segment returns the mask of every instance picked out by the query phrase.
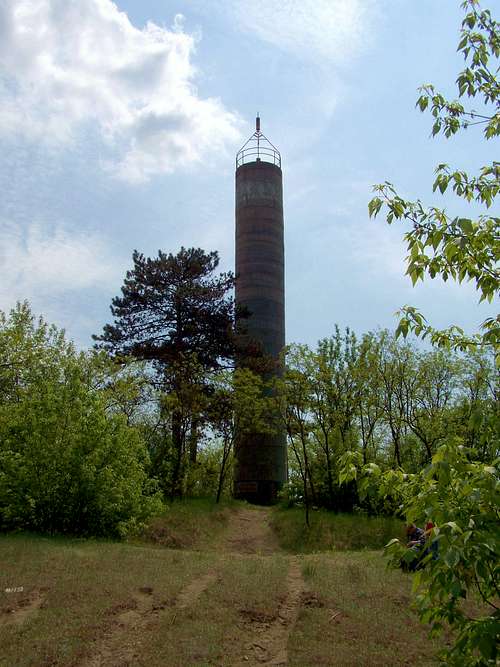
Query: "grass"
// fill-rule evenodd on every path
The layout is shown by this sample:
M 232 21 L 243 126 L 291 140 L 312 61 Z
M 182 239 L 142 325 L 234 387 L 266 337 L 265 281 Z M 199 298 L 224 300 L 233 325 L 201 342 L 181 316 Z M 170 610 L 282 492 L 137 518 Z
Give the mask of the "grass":
M 176 502 L 146 529 L 144 542 L 137 539 L 132 543 L 43 537 L 25 534 L 0 536 L 0 667 L 42 667 L 46 666 L 85 667 L 96 663 L 88 662 L 100 647 L 103 665 L 125 664 L 178 667 L 197 667 L 251 664 L 263 633 L 279 621 L 279 613 L 286 597 L 290 556 L 284 551 L 268 556 L 224 552 L 220 546 L 226 543 L 228 519 L 235 506 L 228 504 L 218 507 L 206 500 Z M 318 665 L 434 665 L 438 643 L 430 640 L 410 606 L 411 575 L 387 569 L 381 551 L 373 551 L 399 531 L 400 522 L 314 512 L 311 533 L 304 537 L 301 511 L 276 509 L 270 514 L 281 540 L 290 552 L 295 550 L 305 584 L 297 622 L 288 642 L 288 664 L 303 667 Z M 185 607 L 176 603 L 180 592 L 204 578 L 208 581 Z M 147 608 L 134 626 L 134 613 L 141 589 L 148 591 Z M 15 621 L 16 615 L 30 609 L 36 599 L 38 603 L 19 625 Z
M 247 638 L 244 629 L 247 623 L 261 622 L 265 623 L 276 617 L 280 602 L 285 594 L 285 582 L 287 569 L 282 557 L 255 557 L 249 558 L 226 556 L 219 561 L 216 581 L 204 592 L 193 606 L 177 615 L 174 625 L 165 617 L 154 638 L 148 664 L 161 666 L 178 667 L 213 665 L 230 667 L 241 662 L 245 653 Z
M 272 525 L 278 537 L 281 547 L 286 551 L 297 554 L 324 551 L 354 551 L 366 549 L 382 549 L 387 542 L 394 537 L 404 538 L 404 527 L 401 521 L 392 517 L 371 517 L 360 514 L 337 514 L 323 510 L 316 510 L 310 513 L 310 528 L 306 527 L 304 510 L 299 508 L 287 508 L 279 507 L 273 514 Z
M 141 657 L 131 664 L 152 666 L 187 667 L 193 665 L 234 665 L 233 659 L 241 654 L 241 634 L 238 625 L 248 619 L 270 619 L 276 616 L 284 593 L 287 568 L 284 556 L 266 557 L 244 557 L 214 552 L 185 551 L 102 541 L 71 540 L 66 538 L 47 538 L 22 534 L 0 537 L 2 564 L 0 578 L 0 666 L 39 667 L 51 665 L 80 666 L 91 656 L 91 647 L 99 644 L 115 626 L 119 614 L 133 606 L 131 602 L 140 588 L 151 588 L 154 601 L 162 610 L 157 617 L 149 616 L 145 627 L 129 629 L 111 641 L 110 648 L 120 650 L 120 642 L 131 641 Z M 202 577 L 208 572 L 214 573 L 214 579 L 198 600 L 185 609 L 175 609 L 173 602 L 185 585 Z M 43 606 L 20 626 L 10 621 L 9 608 L 17 612 L 35 591 L 42 595 Z M 4 590 L 21 587 L 25 590 L 19 593 L 8 593 Z
M 311 595 L 311 603 L 303 606 L 289 646 L 290 665 L 305 667 L 312 665 L 334 665 L 343 666 L 365 665 L 387 667 L 406 665 L 432 665 L 439 664 L 435 656 L 441 645 L 438 640 L 428 640 L 428 629 L 420 624 L 410 605 L 411 577 L 400 572 L 386 569 L 384 560 L 378 551 L 338 552 L 332 555 L 320 554 L 303 557 L 302 571 Z
M 225 500 L 217 505 L 213 499 L 201 498 L 189 498 L 176 501 L 170 505 L 164 514 L 151 519 L 140 536 L 140 540 L 175 549 L 208 550 L 213 549 L 227 525 L 230 512 L 240 505 L 237 501 Z

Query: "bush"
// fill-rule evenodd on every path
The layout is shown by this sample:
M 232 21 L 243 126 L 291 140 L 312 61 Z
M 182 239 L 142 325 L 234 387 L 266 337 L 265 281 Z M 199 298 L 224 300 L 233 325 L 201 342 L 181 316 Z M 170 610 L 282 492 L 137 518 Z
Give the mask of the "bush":
M 55 327 L 49 327 L 43 320 L 35 321 L 26 303 L 11 312 L 8 318 L 1 314 L 0 321 L 0 527 L 4 529 L 22 528 L 45 532 L 122 536 L 144 520 L 151 512 L 161 510 L 161 504 L 146 471 L 148 460 L 145 448 L 136 429 L 127 425 L 124 416 L 107 413 L 104 394 L 95 380 L 96 362 L 95 355 L 76 352 L 74 348 Z

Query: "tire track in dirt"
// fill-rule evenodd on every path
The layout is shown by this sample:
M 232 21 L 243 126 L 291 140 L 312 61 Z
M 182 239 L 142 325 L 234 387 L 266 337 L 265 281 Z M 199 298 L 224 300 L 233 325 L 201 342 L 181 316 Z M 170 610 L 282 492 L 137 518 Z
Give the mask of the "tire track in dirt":
M 284 666 L 288 665 L 288 639 L 297 620 L 300 610 L 302 597 L 305 592 L 305 583 L 302 576 L 299 559 L 291 557 L 287 579 L 287 595 L 280 607 L 276 618 L 267 623 L 257 622 L 252 618 L 247 624 L 246 632 L 253 635 L 250 640 L 245 642 L 245 653 L 235 666 L 240 667 L 244 665 L 263 665 Z
M 152 588 L 144 587 L 126 602 L 111 609 L 108 614 L 113 618 L 99 631 L 89 657 L 79 662 L 82 667 L 113 667 L 129 665 L 143 665 L 141 647 L 158 629 L 163 617 L 167 615 L 167 623 L 174 625 L 184 611 L 194 606 L 202 594 L 214 584 L 220 574 L 215 566 L 205 573 L 187 583 L 178 593 L 174 599 L 161 601 L 161 593 L 154 593 Z M 256 618 L 251 614 L 242 621 L 240 642 L 229 651 L 235 658 L 230 664 L 236 667 L 243 665 L 288 665 L 287 645 L 289 636 L 297 620 L 305 587 L 298 558 L 288 558 L 289 566 L 286 585 L 287 592 L 276 617 Z M 230 516 L 225 539 L 220 546 L 220 555 L 229 554 L 234 557 L 270 556 L 282 553 L 277 538 L 271 528 L 269 511 L 262 509 L 239 509 Z
M 215 582 L 217 575 L 215 571 L 209 571 L 208 573 L 194 580 L 184 587 L 177 596 L 175 605 L 176 609 L 181 610 L 193 605 L 205 590 L 209 588 L 211 584 Z
M 136 642 L 131 642 L 130 637 L 147 625 L 156 611 L 151 598 L 153 589 L 144 587 L 125 603 L 110 610 L 110 614 L 115 615 L 111 625 L 106 630 L 104 634 L 98 641 L 90 657 L 81 663 L 85 667 L 98 667 L 106 665 L 115 665 L 128 664 L 135 659 L 138 647 Z
M 17 597 L 13 603 L 5 608 L 0 610 L 0 625 L 6 625 L 11 624 L 20 627 L 30 618 L 38 612 L 45 602 L 44 589 L 35 589 L 30 592 Z
M 146 633 L 153 631 L 160 621 L 160 615 L 174 612 L 170 622 L 174 623 L 178 612 L 194 605 L 203 592 L 215 581 L 217 576 L 215 572 L 211 570 L 204 575 L 193 580 L 183 587 L 173 601 L 156 602 L 153 593 L 153 589 L 149 587 L 142 588 L 128 601 L 119 607 L 112 609 L 110 614 L 116 614 L 111 625 L 96 644 L 91 656 L 81 663 L 82 667 L 102 667 L 122 665 L 143 665 L 140 658 L 142 641 L 146 641 Z

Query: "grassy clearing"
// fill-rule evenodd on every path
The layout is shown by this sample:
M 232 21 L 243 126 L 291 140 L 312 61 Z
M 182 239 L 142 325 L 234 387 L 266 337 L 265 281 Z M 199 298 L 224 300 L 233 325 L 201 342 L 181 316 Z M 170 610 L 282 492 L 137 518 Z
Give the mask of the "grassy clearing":
M 207 550 L 214 549 L 217 542 L 227 526 L 230 513 L 242 504 L 236 501 L 226 500 L 217 505 L 213 499 L 197 498 L 178 500 L 169 506 L 164 514 L 150 520 L 140 537 L 140 541 L 150 542 L 165 547 L 176 549 Z
M 197 577 L 213 564 L 216 555 L 193 552 L 183 552 L 100 541 L 93 541 L 46 538 L 26 535 L 0 536 L 1 569 L 0 577 L 0 666 L 80 665 L 92 642 L 98 641 L 109 627 L 117 613 L 131 605 L 133 597 L 141 587 L 153 588 L 152 596 L 158 604 L 170 604 L 185 583 Z M 24 610 L 28 611 L 34 600 L 39 609 L 34 608 L 21 624 L 16 624 L 16 617 Z M 17 587 L 24 587 L 20 592 L 5 592 Z
M 332 555 L 321 554 L 304 557 L 302 571 L 311 595 L 311 603 L 303 605 L 295 630 L 290 640 L 290 664 L 305 667 L 309 665 L 365 665 L 385 667 L 407 665 L 438 665 L 435 655 L 441 644 L 428 638 L 428 629 L 419 623 L 416 615 L 410 608 L 411 577 L 399 571 L 386 569 L 384 560 L 379 552 L 364 552 L 336 553 Z
M 193 501 L 174 504 L 162 519 L 177 541 L 175 550 L 150 543 L 124 543 L 22 535 L 0 536 L 0 666 L 75 666 L 131 664 L 155 667 L 199 667 L 214 665 L 256 664 L 254 659 L 272 628 L 279 627 L 282 607 L 289 598 L 289 569 L 292 559 L 283 551 L 267 555 L 224 552 L 234 541 L 235 521 L 227 522 L 232 506 L 215 507 L 206 501 Z M 430 641 L 410 606 L 411 575 L 387 569 L 380 551 L 343 551 L 330 548 L 328 553 L 296 555 L 306 586 L 300 598 L 297 623 L 288 640 L 288 664 L 303 667 L 318 665 L 433 665 L 438 644 Z M 294 532 L 288 544 L 318 550 L 332 543 L 332 534 L 343 528 L 345 550 L 347 534 L 356 546 L 354 531 L 384 543 L 387 535 L 364 517 L 329 516 L 338 523 L 315 523 L 318 543 L 301 543 Z M 271 510 L 272 521 L 294 528 L 303 519 L 299 511 Z M 187 605 L 179 604 L 193 583 L 205 581 Z M 268 511 L 261 510 L 250 513 L 267 526 Z M 142 611 L 140 592 L 149 591 Z M 329 537 L 320 536 L 320 527 L 327 525 Z M 243 525 L 250 529 L 247 512 Z M 5 592 L 21 586 L 22 592 Z M 338 522 L 349 519 L 350 527 Z M 90 662 L 98 654 L 99 663 Z M 195 549 L 180 549 L 187 544 Z
M 363 515 L 337 514 L 323 510 L 317 510 L 310 513 L 310 529 L 305 524 L 305 518 L 304 511 L 299 508 L 283 508 L 279 507 L 273 512 L 271 524 L 278 537 L 281 547 L 286 551 L 297 554 L 336 550 L 341 551 L 355 551 L 365 549 L 381 549 L 388 541 L 394 537 L 404 538 L 404 527 L 401 521 L 392 517 L 371 517 Z

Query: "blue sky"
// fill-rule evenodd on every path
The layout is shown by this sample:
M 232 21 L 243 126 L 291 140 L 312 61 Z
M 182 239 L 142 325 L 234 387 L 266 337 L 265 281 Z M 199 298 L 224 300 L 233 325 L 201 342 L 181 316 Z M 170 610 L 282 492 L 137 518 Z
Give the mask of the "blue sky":
M 406 303 L 420 307 L 436 327 L 456 323 L 472 331 L 494 308 L 479 305 L 474 286 L 429 281 L 414 288 L 404 274 L 403 227 L 368 220 L 367 207 L 373 183 L 391 180 L 403 197 L 421 198 L 428 204 L 445 204 L 450 214 L 468 213 L 462 202 L 432 194 L 433 169 L 440 161 L 473 171 L 493 158 L 493 149 L 473 130 L 451 140 L 429 138 L 431 119 L 414 109 L 419 84 L 431 81 L 451 97 L 455 94 L 453 82 L 463 62 L 456 52 L 461 11 L 457 0 L 187 0 L 176 2 L 168 0 L 0 0 L 0 309 L 7 310 L 18 300 L 28 299 L 35 311 L 65 329 L 79 345 L 86 346 L 109 318 L 109 301 L 118 293 L 134 247 L 151 256 L 160 248 L 174 253 L 183 245 L 219 250 L 222 270 L 234 268 L 234 155 L 253 131 L 255 112 L 260 111 L 263 131 L 282 153 L 285 201 L 287 340 L 312 344 L 333 331 L 334 323 L 361 331 L 396 326 L 395 310 Z

